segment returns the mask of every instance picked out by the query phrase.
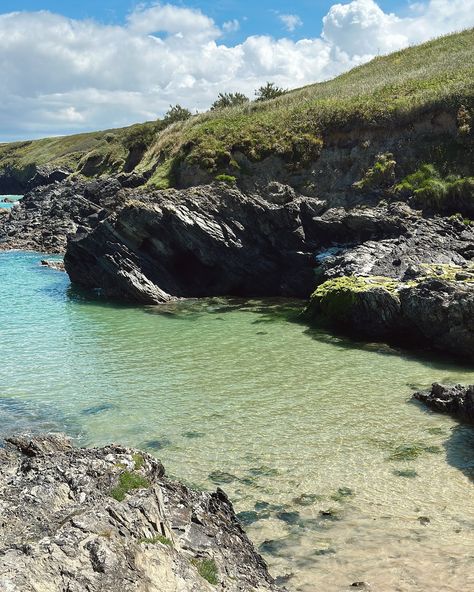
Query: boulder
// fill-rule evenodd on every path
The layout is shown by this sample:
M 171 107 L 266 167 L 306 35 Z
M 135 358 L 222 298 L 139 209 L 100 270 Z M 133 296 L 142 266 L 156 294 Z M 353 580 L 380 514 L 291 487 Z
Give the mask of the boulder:
M 464 386 L 460 385 L 452 386 L 446 386 L 438 383 L 434 383 L 430 390 L 415 392 L 414 398 L 424 403 L 432 410 L 443 413 L 448 413 L 467 423 L 474 424 L 474 385 Z

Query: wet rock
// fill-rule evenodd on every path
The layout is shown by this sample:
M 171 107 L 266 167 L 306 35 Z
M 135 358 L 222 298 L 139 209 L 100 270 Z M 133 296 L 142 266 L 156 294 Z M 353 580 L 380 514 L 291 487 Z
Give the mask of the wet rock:
M 393 474 L 400 477 L 409 478 L 414 478 L 418 475 L 416 471 L 411 469 L 406 469 L 402 470 L 397 470 L 393 471 Z
M 298 524 L 299 520 L 300 520 L 300 516 L 299 512 L 293 511 L 284 511 L 280 512 L 276 512 L 276 518 L 288 524 L 293 525 Z
M 231 483 L 237 480 L 236 476 L 224 471 L 217 470 L 210 473 L 209 476 L 210 481 L 216 484 L 220 484 Z
M 424 403 L 430 408 L 435 411 L 453 415 L 461 420 L 474 425 L 474 385 L 466 386 L 459 385 L 453 386 L 445 386 L 434 382 L 430 390 L 415 392 L 414 398 Z
M 319 501 L 323 499 L 323 497 L 317 494 L 301 494 L 301 495 L 293 499 L 293 503 L 297 505 L 305 506 L 309 506 L 316 502 L 317 501 Z
M 9 438 L 0 450 L 0 506 L 3 512 L 0 527 L 0 589 L 12 592 L 33 592 L 37 590 L 87 592 L 155 592 L 225 590 L 236 592 L 255 590 L 280 590 L 269 576 L 264 562 L 254 549 L 239 524 L 229 501 L 221 490 L 211 493 L 197 492 L 166 478 L 162 464 L 149 454 L 114 445 L 95 449 L 75 449 L 66 437 L 59 435 L 33 437 L 21 435 Z M 115 489 L 125 484 L 121 501 L 116 501 Z M 206 566 L 212 566 L 212 585 L 206 575 Z M 135 468 L 137 455 L 142 459 L 139 469 Z
M 62 261 L 42 260 L 41 261 L 41 265 L 57 271 L 61 271 L 64 272 L 65 270 L 64 262 Z

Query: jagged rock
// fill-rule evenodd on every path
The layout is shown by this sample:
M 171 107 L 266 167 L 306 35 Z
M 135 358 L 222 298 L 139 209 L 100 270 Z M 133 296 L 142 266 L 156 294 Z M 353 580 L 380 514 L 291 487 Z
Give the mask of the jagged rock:
M 96 449 L 75 449 L 66 437 L 59 435 L 29 437 L 23 435 L 7 439 L 0 453 L 2 468 L 0 475 L 0 589 L 10 592 L 133 592 L 203 592 L 213 590 L 275 592 L 279 590 L 269 575 L 264 561 L 256 552 L 241 527 L 226 495 L 220 490 L 214 493 L 197 492 L 166 478 L 162 464 L 148 454 L 114 445 Z M 203 567 L 207 567 L 207 580 L 203 576 Z
M 158 303 L 176 297 L 199 297 L 219 295 L 254 296 L 307 296 L 314 285 L 313 258 L 314 243 L 306 240 L 305 227 L 320 209 L 320 201 L 310 198 L 296 198 L 282 205 L 273 204 L 258 195 L 245 195 L 237 189 L 218 184 L 179 191 L 173 190 L 146 194 L 134 192 L 128 196 L 134 199 L 122 209 L 102 222 L 90 233 L 77 235 L 69 240 L 65 261 L 66 269 L 74 283 L 90 288 L 98 288 L 105 296 L 145 303 Z
M 466 386 L 459 385 L 453 386 L 446 386 L 438 383 L 434 383 L 430 391 L 421 391 L 417 392 L 412 396 L 422 402 L 435 411 L 452 414 L 463 421 L 474 424 L 474 385 Z
M 102 179 L 95 181 L 74 181 L 68 180 L 32 190 L 14 207 L 8 210 L 8 216 L 3 216 L 0 227 L 0 249 L 20 249 L 56 253 L 64 252 L 68 235 L 76 233 L 80 228 L 87 230 L 92 228 L 111 211 L 117 208 L 122 197 L 120 183 L 114 179 Z
M 71 171 L 64 169 L 45 167 L 38 167 L 35 174 L 28 182 L 26 186 L 26 191 L 30 191 L 37 187 L 48 185 L 59 182 L 63 181 L 69 177 L 71 173 Z
M 406 280 L 422 275 L 427 264 L 436 264 L 468 266 L 474 255 L 474 229 L 470 226 L 466 226 L 456 218 L 425 218 L 402 203 L 395 203 L 387 207 L 367 208 L 359 208 L 349 211 L 338 209 L 330 210 L 320 217 L 313 220 L 312 235 L 316 235 L 324 246 L 333 248 L 320 261 L 320 278 L 327 279 L 342 276 L 381 276 Z

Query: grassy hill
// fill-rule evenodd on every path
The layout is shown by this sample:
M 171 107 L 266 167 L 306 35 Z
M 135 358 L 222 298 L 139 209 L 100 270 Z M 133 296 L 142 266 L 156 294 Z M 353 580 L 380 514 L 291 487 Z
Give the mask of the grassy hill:
M 418 152 L 420 161 L 433 161 L 446 172 L 472 173 L 472 119 L 474 115 L 474 28 L 376 59 L 330 81 L 304 87 L 267 102 L 252 102 L 240 107 L 208 112 L 164 128 L 161 122 L 150 122 L 121 129 L 27 142 L 0 145 L 0 171 L 10 166 L 20 174 L 33 165 L 64 166 L 88 176 L 104 173 L 136 170 L 150 174 L 149 184 L 161 187 L 186 184 L 186 175 L 206 180 L 223 174 L 239 178 L 255 173 L 253 165 L 277 156 L 289 174 L 310 168 L 315 161 L 326 158 L 325 151 L 353 149 L 357 140 L 374 145 L 363 159 L 364 168 L 384 146 L 380 136 L 394 135 L 403 139 L 416 128 L 416 138 L 410 140 L 412 149 L 422 135 L 446 136 L 443 140 L 421 141 Z M 409 173 L 405 162 L 401 172 Z M 401 146 L 401 160 L 406 150 Z M 388 150 L 394 147 L 388 141 Z

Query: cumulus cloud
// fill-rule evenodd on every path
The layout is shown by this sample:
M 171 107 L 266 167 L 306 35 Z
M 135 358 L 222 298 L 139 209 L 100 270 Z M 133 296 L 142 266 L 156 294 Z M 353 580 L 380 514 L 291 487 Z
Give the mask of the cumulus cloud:
M 123 25 L 106 25 L 90 20 L 74 20 L 47 11 L 0 14 L 0 70 L 2 74 L 0 89 L 0 140 L 34 137 L 118 126 L 159 117 L 173 104 L 179 103 L 193 110 L 207 109 L 219 92 L 241 91 L 252 97 L 254 89 L 270 80 L 288 89 L 331 77 L 378 54 L 386 53 L 435 36 L 474 25 L 474 0 L 431 0 L 419 3 L 407 18 L 384 12 L 374 0 L 353 0 L 333 5 L 324 19 L 322 37 L 296 40 L 277 39 L 267 36 L 252 36 L 235 45 L 226 45 L 224 34 L 236 30 L 238 23 L 230 20 L 220 27 L 208 16 L 199 11 L 167 4 L 142 5 L 130 14 Z
M 278 14 L 279 18 L 289 32 L 295 32 L 296 28 L 302 26 L 303 22 L 299 16 L 294 14 Z

